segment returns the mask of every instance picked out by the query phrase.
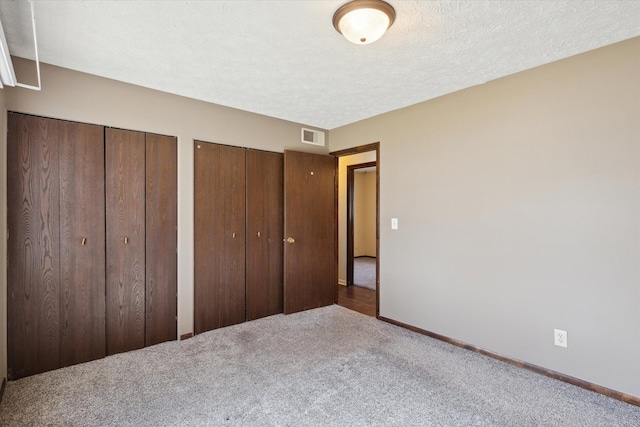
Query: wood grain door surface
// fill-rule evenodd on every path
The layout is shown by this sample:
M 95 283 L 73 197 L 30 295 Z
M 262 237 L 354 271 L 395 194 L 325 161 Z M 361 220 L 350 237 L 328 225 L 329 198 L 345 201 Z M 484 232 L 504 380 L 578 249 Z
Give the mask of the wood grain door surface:
M 106 280 L 106 313 L 107 353 L 112 354 L 142 348 L 145 343 L 145 133 L 108 128 L 105 133 L 106 195 L 106 255 L 107 259 Z
M 176 138 L 108 128 L 101 126 L 9 113 L 7 154 L 8 164 L 8 285 L 7 294 L 8 370 L 10 380 L 100 358 L 107 355 L 177 338 L 176 311 L 177 183 Z
M 67 366 L 100 358 L 106 356 L 105 317 L 105 203 L 104 130 L 102 126 L 68 122 L 60 122 L 59 132 L 60 154 L 60 250 L 61 276 L 61 366 Z
M 195 193 L 195 238 L 194 329 L 195 334 L 243 322 L 245 317 L 245 151 L 241 148 L 195 141 L 194 153 Z
M 8 256 L 8 358 L 10 380 L 102 357 L 105 353 L 104 297 L 105 290 L 104 211 L 104 160 L 103 127 L 10 113 L 8 140 L 8 225 L 10 232 Z
M 290 151 L 284 151 L 285 219 L 284 268 L 284 313 L 291 313 L 333 304 L 335 300 L 337 278 L 336 233 L 337 213 L 335 172 L 336 168 L 336 158 L 332 156 Z
M 8 250 L 7 292 L 8 368 L 9 379 L 16 379 L 54 369 L 60 367 L 60 270 L 59 241 L 60 227 L 59 204 L 59 138 L 60 126 L 58 121 L 12 113 L 8 115 L 7 157 Z
M 283 312 L 283 251 L 284 193 L 283 154 L 252 150 L 246 150 L 246 198 L 247 202 L 246 237 L 246 320 L 252 320 Z
M 145 345 L 148 346 L 163 342 L 177 339 L 177 204 L 176 200 L 177 190 L 177 138 L 146 133 L 146 191 L 145 195 L 146 211 L 145 231 L 146 239 L 146 281 L 145 304 L 146 311 L 145 332 Z

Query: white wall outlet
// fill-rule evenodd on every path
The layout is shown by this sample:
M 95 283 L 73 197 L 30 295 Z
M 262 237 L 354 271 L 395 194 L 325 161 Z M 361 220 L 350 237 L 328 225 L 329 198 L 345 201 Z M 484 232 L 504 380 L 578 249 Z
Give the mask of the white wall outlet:
M 398 228 L 398 218 L 391 218 L 391 229 L 393 230 L 397 230 Z
M 567 348 L 567 332 L 563 330 L 555 329 L 554 330 L 554 345 L 562 347 Z

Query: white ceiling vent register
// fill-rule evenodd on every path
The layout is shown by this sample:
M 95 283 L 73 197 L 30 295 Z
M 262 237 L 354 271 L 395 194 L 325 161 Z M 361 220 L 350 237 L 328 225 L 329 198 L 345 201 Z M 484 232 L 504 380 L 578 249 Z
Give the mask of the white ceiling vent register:
M 302 127 L 301 134 L 301 141 L 304 143 L 320 146 L 325 146 L 325 136 L 324 132 L 303 128 Z

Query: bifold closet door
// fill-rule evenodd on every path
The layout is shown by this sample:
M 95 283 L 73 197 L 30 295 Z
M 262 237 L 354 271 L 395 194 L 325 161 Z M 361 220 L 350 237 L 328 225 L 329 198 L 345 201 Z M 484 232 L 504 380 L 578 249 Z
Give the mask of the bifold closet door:
M 142 348 L 145 344 L 145 193 L 145 133 L 108 128 L 105 132 L 106 200 L 106 315 L 107 353 L 112 354 Z
M 100 126 L 8 113 L 7 171 L 8 187 L 8 284 L 7 289 L 8 377 L 15 379 L 174 339 L 177 334 L 176 315 L 177 177 L 176 138 L 107 128 Z
M 251 320 L 283 312 L 283 308 L 283 195 L 284 189 L 283 176 L 283 154 L 253 150 L 246 150 L 246 216 L 246 319 Z
M 103 126 L 66 122 L 60 122 L 60 205 L 61 323 L 61 364 L 67 366 L 101 358 L 106 355 L 105 329 L 105 206 L 104 131 Z
M 59 121 L 8 113 L 7 153 L 8 257 L 7 286 L 8 378 L 14 379 L 60 368 L 60 279 L 59 234 L 60 230 L 59 201 Z
M 195 213 L 194 236 L 195 243 L 194 290 L 195 306 L 194 330 L 196 334 L 210 330 L 243 322 L 245 318 L 245 149 L 195 141 L 194 151 L 195 195 Z
M 177 138 L 146 133 L 146 140 L 146 295 L 145 302 L 146 312 L 145 345 L 148 346 L 163 342 L 177 339 L 177 204 L 176 200 L 177 190 Z
M 105 291 L 104 274 L 105 257 L 104 242 L 104 161 L 103 127 L 10 113 L 8 117 L 8 225 L 9 231 L 8 252 L 7 326 L 8 334 L 8 377 L 14 379 L 102 357 L 105 353 L 104 295 Z

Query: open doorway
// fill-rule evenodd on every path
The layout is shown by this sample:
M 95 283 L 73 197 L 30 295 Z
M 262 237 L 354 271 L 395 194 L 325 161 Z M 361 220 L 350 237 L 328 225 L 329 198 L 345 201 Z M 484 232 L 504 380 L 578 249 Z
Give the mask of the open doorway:
M 379 252 L 379 178 L 380 171 L 379 156 L 379 142 L 330 153 L 338 158 L 338 264 L 339 278 L 336 293 L 336 303 L 350 309 L 372 316 L 379 316 L 379 293 L 380 289 L 379 272 L 380 259 Z M 360 224 L 365 226 L 369 223 L 369 232 L 365 231 L 364 240 L 359 238 L 358 205 L 362 209 L 363 201 L 370 206 L 369 219 Z M 357 286 L 364 284 L 359 277 L 358 264 L 368 264 L 366 273 L 369 277 L 368 286 Z M 365 181 L 369 181 L 369 187 L 374 189 L 359 202 L 358 197 L 359 188 L 366 191 Z
M 358 286 L 373 290 L 377 288 L 376 265 L 376 198 L 377 192 L 376 177 L 377 161 L 357 164 L 347 166 L 347 184 L 346 188 L 347 198 L 347 220 L 346 227 L 347 249 L 347 286 Z

